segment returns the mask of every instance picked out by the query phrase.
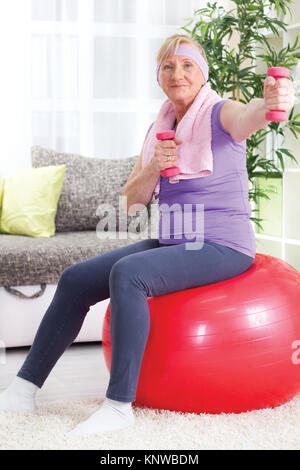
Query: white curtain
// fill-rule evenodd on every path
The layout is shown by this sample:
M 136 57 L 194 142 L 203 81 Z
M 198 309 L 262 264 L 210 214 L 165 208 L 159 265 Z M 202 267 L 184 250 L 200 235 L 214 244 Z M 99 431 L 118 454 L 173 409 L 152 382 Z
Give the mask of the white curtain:
M 0 58 L 1 62 L 0 83 L 0 176 L 8 177 L 16 166 L 26 167 L 30 166 L 31 123 L 30 80 L 30 0 L 0 0 Z
M 186 24 L 185 18 L 192 16 L 194 10 L 207 5 L 206 0 L 0 0 L 1 42 L 0 48 L 2 67 L 0 82 L 1 102 L 0 110 L 1 122 L 1 160 L 0 174 L 7 178 L 17 166 L 31 166 L 30 145 L 38 145 L 56 150 L 101 158 L 122 158 L 139 154 L 145 134 L 166 96 L 162 92 L 156 81 L 155 68 L 156 53 L 164 38 L 177 32 L 184 33 L 180 28 Z

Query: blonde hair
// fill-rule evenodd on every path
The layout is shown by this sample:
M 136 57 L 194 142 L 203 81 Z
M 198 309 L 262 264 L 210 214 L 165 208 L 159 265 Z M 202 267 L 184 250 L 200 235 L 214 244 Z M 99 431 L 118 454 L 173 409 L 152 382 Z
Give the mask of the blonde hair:
M 178 48 L 180 44 L 186 42 L 191 44 L 197 47 L 207 63 L 207 58 L 204 50 L 202 46 L 193 37 L 186 34 L 175 34 L 165 39 L 157 54 L 157 64 L 160 64 L 165 61 L 171 51 L 172 51 L 172 55 L 176 54 Z

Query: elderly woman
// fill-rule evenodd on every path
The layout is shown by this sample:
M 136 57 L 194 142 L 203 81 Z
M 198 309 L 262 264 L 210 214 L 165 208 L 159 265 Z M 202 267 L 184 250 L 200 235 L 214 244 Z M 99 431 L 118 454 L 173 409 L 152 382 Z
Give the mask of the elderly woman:
M 72 265 L 62 273 L 53 299 L 42 320 L 31 348 L 24 363 L 11 384 L 0 396 L 0 411 L 35 411 L 35 396 L 59 358 L 77 336 L 90 306 L 110 297 L 111 317 L 110 327 L 112 351 L 110 379 L 105 399 L 100 408 L 85 421 L 77 425 L 70 435 L 82 435 L 110 431 L 132 425 L 135 419 L 131 404 L 135 401 L 139 374 L 150 326 L 147 297 L 162 295 L 181 290 L 223 281 L 245 272 L 252 265 L 255 255 L 255 238 L 249 218 L 251 212 L 248 196 L 248 180 L 246 166 L 246 139 L 254 132 L 268 125 L 266 110 L 275 109 L 289 110 L 293 107 L 294 91 L 290 80 L 267 78 L 264 85 L 264 97 L 251 100 L 247 105 L 229 100 L 224 100 L 209 86 L 207 60 L 202 47 L 190 36 L 177 34 L 166 39 L 159 50 L 157 58 L 157 80 L 167 97 L 146 136 L 142 151 L 123 190 L 126 202 L 126 209 L 129 214 L 137 202 L 146 205 L 158 196 L 162 216 L 160 220 L 159 237 L 139 241 Z M 200 223 L 194 233 L 190 227 L 176 223 L 176 217 L 171 218 L 167 208 L 175 204 L 176 213 L 182 213 L 192 225 L 200 214 Z M 157 140 L 155 133 L 173 128 L 176 132 L 176 139 Z M 176 166 L 180 171 L 168 177 L 161 175 L 160 171 Z M 171 223 L 166 231 L 163 221 L 167 214 Z

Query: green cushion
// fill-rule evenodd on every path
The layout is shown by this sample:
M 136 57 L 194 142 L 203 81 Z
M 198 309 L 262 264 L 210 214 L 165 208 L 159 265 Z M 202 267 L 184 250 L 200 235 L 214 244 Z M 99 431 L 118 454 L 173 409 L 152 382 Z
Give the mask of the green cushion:
M 65 174 L 66 165 L 52 166 L 37 168 L 18 168 L 9 179 L 5 180 L 2 209 L 0 223 L 0 232 L 5 233 L 23 235 L 27 235 L 33 237 L 52 237 L 55 233 L 55 216 Z

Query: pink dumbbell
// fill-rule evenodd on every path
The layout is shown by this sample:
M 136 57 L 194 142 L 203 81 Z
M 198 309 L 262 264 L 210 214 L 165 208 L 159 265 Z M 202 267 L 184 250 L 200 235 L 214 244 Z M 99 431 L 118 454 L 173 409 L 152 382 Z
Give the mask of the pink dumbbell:
M 286 111 L 282 110 L 270 110 L 268 111 L 267 111 L 265 116 L 267 120 L 271 121 L 276 122 L 286 121 L 288 118 L 288 114 Z M 268 70 L 267 74 L 268 76 L 272 76 L 276 79 L 281 78 L 288 78 L 290 73 L 289 69 L 285 67 L 270 67 Z
M 156 138 L 159 140 L 172 140 L 175 136 L 175 131 L 173 130 L 166 130 L 168 131 L 159 132 L 156 134 Z M 160 172 L 161 176 L 165 177 L 169 177 L 177 175 L 180 173 L 180 169 L 178 167 L 174 166 L 173 167 L 167 168 L 165 169 Z

